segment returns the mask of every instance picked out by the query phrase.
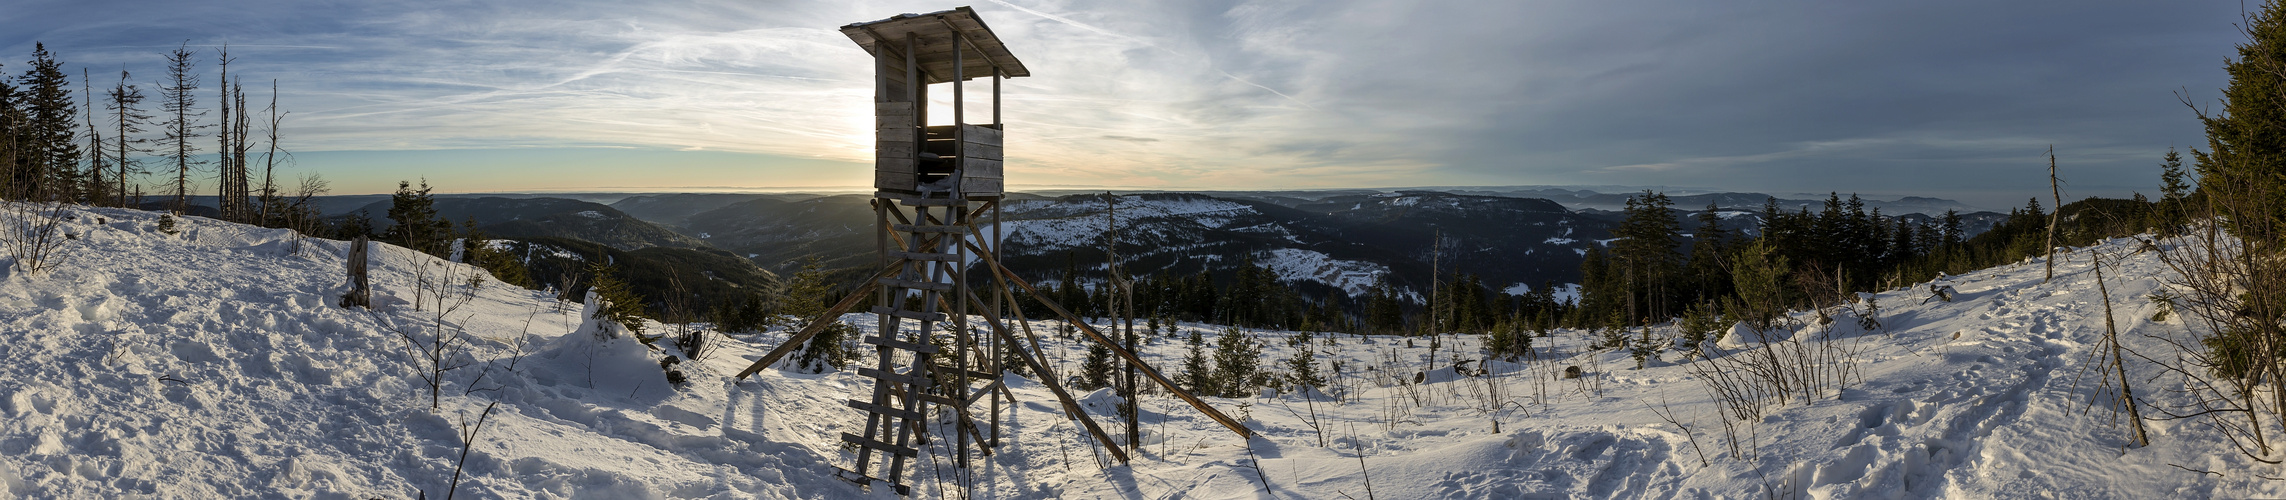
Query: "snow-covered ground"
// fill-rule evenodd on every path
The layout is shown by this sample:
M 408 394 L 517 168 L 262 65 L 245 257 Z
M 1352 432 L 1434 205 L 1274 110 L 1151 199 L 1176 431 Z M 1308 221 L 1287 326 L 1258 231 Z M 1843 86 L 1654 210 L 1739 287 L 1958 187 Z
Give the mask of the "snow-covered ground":
M 463 431 L 492 401 L 500 404 L 473 439 L 458 494 L 486 498 L 894 498 L 885 487 L 866 492 L 829 474 L 850 461 L 836 437 L 862 418 L 840 402 L 869 386 L 852 372 L 805 374 L 772 369 L 740 382 L 727 377 L 784 337 L 780 331 L 729 341 L 718 353 L 683 367 L 693 380 L 679 389 L 665 383 L 655 352 L 627 338 L 599 339 L 577 305 L 496 283 L 468 287 L 463 268 L 377 245 L 374 310 L 339 308 L 344 242 L 296 239 L 289 233 L 184 217 L 179 235 L 161 233 L 153 213 L 95 208 L 74 212 L 64 263 L 48 274 L 0 278 L 0 497 L 78 498 L 443 498 L 461 452 Z M 2257 465 L 2231 450 L 2200 420 L 2152 421 L 2153 445 L 2134 448 L 2105 406 L 2087 365 L 2103 330 L 2102 303 L 2084 250 L 2059 261 L 2056 280 L 2043 284 L 2037 262 L 1956 276 L 1957 301 L 1921 303 L 1921 291 L 1878 293 L 1883 329 L 1864 332 L 1845 319 L 1837 333 L 1859 348 L 1856 381 L 1813 402 L 1774 405 L 1760 422 L 1731 422 L 1740 446 L 1727 444 L 1721 414 L 1676 352 L 1639 370 L 1623 352 L 1585 350 L 1586 333 L 1566 330 L 1534 342 L 1537 361 L 1484 361 L 1475 337 L 1413 338 L 1320 335 L 1318 365 L 1334 382 L 1322 393 L 1205 399 L 1260 433 L 1245 441 L 1162 393 L 1143 396 L 1142 443 L 1131 464 L 1108 463 L 1037 382 L 1009 376 L 1018 402 L 1004 418 L 1004 444 L 967 473 L 951 467 L 944 440 L 933 440 L 911 475 L 917 497 L 1035 498 L 1866 498 L 1996 497 L 2173 498 L 2281 496 L 2279 466 Z M 2163 354 L 2156 337 L 2184 336 L 2183 321 L 2150 322 L 2163 265 L 2145 254 L 2125 257 L 2108 285 L 2128 347 Z M 423 339 L 441 329 L 471 335 L 432 411 L 422 368 L 400 335 Z M 1085 347 L 1039 321 L 1048 360 L 1072 374 Z M 1179 334 L 1148 341 L 1144 355 L 1165 370 L 1179 366 L 1185 348 Z M 2130 375 L 2155 402 L 2174 398 L 2157 368 L 2130 359 Z M 1264 346 L 1265 370 L 1292 355 L 1291 332 L 1252 332 Z M 1121 433 L 1109 391 L 1080 397 L 1115 436 Z M 453 277 L 444 284 L 416 288 L 416 275 Z M 1221 328 L 1185 323 L 1213 343 Z M 872 315 L 851 314 L 845 320 L 869 330 Z M 2108 244 L 2099 250 L 2125 256 L 2133 246 Z M 1580 366 L 1586 378 L 1560 378 L 1567 366 Z

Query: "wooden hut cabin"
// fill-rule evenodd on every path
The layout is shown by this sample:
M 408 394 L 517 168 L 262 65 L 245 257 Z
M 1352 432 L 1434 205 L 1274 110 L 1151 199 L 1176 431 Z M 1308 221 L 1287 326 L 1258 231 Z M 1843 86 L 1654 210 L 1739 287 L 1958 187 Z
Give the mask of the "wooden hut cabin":
M 1000 80 L 1030 75 L 1024 67 L 968 6 L 955 9 L 923 14 L 903 14 L 883 20 L 845 25 L 840 30 L 874 57 L 876 72 L 877 159 L 875 187 L 883 198 L 998 198 L 1004 189 L 1000 103 Z M 991 77 L 989 123 L 969 123 L 966 80 Z M 929 91 L 932 85 L 951 83 L 951 118 L 944 125 L 929 125 Z

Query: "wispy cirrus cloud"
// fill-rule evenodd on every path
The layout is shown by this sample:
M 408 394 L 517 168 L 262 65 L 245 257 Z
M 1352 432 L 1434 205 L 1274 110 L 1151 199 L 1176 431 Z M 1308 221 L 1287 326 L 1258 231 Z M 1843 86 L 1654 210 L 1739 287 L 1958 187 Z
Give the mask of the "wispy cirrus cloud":
M 974 6 L 1036 75 L 1005 83 L 1014 183 L 1168 188 L 1661 183 L 1772 190 L 1879 190 L 1932 194 L 1963 190 L 1947 175 L 1989 179 L 2052 143 L 2091 190 L 2147 184 L 2141 165 L 2166 146 L 2195 143 L 2199 132 L 2166 91 L 2220 87 L 2219 58 L 2230 55 L 2236 6 L 2117 3 L 2025 5 L 1957 0 L 1887 4 L 1785 1 L 1738 4 L 1683 2 L 1260 0 L 1208 1 L 995 0 Z M 871 146 L 870 69 L 862 52 L 835 30 L 841 25 L 952 5 L 917 1 L 449 2 L 375 1 L 181 3 L 23 0 L 0 23 L 0 54 L 26 54 L 37 39 L 105 82 L 125 67 L 147 86 L 156 79 L 161 53 L 187 40 L 194 48 L 232 47 L 234 76 L 279 81 L 293 148 L 312 152 L 625 147 L 661 151 L 650 172 L 671 185 L 863 184 Z M 751 155 L 758 166 L 748 171 L 694 167 L 678 150 Z

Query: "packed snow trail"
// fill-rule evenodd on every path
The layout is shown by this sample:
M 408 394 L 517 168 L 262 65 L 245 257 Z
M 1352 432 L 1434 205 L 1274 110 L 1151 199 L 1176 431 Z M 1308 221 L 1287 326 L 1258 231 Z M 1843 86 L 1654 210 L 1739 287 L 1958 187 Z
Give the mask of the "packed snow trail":
M 184 216 L 175 235 L 159 231 L 154 212 L 79 208 L 63 226 L 74 235 L 51 273 L 0 278 L 0 498 L 441 498 L 449 484 L 465 427 L 492 401 L 500 405 L 474 442 L 458 494 L 486 498 L 895 498 L 829 477 L 850 459 L 836 439 L 859 415 L 840 404 L 867 381 L 848 372 L 809 374 L 772 368 L 740 383 L 727 377 L 784 338 L 783 330 L 728 339 L 719 353 L 683 366 L 692 381 L 678 389 L 665 383 L 656 351 L 624 336 L 603 338 L 580 304 L 497 283 L 466 286 L 467 267 L 376 245 L 374 310 L 339 308 L 345 243 Z M 1484 361 L 1475 336 L 1445 336 L 1432 363 L 1428 339 L 1318 334 L 1319 368 L 1332 381 L 1324 391 L 1206 399 L 1260 433 L 1247 442 L 1165 394 L 1145 394 L 1135 462 L 1121 467 L 1095 449 L 1040 383 L 1007 376 L 1017 400 L 1003 419 L 1003 444 L 967 473 L 951 467 L 947 440 L 932 440 L 910 477 L 918 498 L 1366 498 L 1420 498 L 2177 498 L 2282 496 L 2284 471 L 2239 456 L 2201 420 L 2151 421 L 2152 446 L 2130 447 L 2089 362 L 2103 332 L 2103 305 L 2083 249 L 2059 256 L 2056 279 L 2043 284 L 2037 260 L 1948 278 L 1960 292 L 1953 302 L 1927 301 L 1919 286 L 1876 294 L 1882 328 L 1862 332 L 1845 316 L 1834 332 L 1863 349 L 1847 390 L 1772 406 L 1760 422 L 1731 422 L 1742 444 L 1727 444 L 1720 410 L 1674 351 L 1638 370 L 1623 351 L 1586 349 L 1588 333 L 1566 330 L 1533 341 L 1540 361 Z M 2167 351 L 2152 336 L 2189 336 L 2184 320 L 2151 321 L 2165 267 L 2129 242 L 2096 247 L 2120 260 L 2108 286 L 2126 347 L 2159 357 Z M 471 335 L 431 410 L 422 368 L 400 335 L 431 336 L 439 328 Z M 1144 356 L 1174 375 L 1192 330 L 1214 340 L 1223 327 L 1187 323 L 1145 341 Z M 1059 373 L 1074 375 L 1086 346 L 1047 321 L 1034 323 Z M 2129 359 L 2140 397 L 2162 405 L 2176 396 L 2155 366 Z M 1266 370 L 1292 355 L 1292 332 L 1258 332 Z M 1082 407 L 1121 436 L 1111 391 L 1081 393 Z M 1583 379 L 1560 378 L 1567 365 L 1588 371 Z M 843 318 L 870 331 L 871 314 Z

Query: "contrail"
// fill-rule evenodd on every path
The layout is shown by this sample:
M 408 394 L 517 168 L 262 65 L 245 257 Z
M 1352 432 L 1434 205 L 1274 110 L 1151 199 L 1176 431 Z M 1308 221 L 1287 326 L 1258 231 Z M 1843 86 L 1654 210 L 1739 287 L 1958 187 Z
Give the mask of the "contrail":
M 1071 20 L 1064 17 L 1027 8 L 1009 3 L 1002 0 L 992 0 L 994 3 L 1051 20 L 1098 34 L 1126 40 L 1156 49 L 1173 53 L 1173 51 L 1162 48 L 1143 40 Z
M 1003 0 L 991 0 L 993 3 L 1098 34 L 1128 41 L 1178 56 L 1186 56 L 1186 54 L 1163 48 L 1144 40 L 1068 19 L 1064 17 L 1016 5 Z M 1217 72 L 1226 78 L 1267 91 L 1313 110 L 1318 110 L 1315 106 L 1275 89 L 1240 78 L 1216 67 Z

